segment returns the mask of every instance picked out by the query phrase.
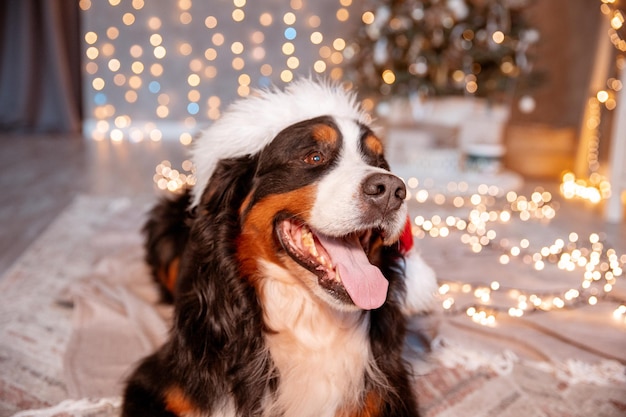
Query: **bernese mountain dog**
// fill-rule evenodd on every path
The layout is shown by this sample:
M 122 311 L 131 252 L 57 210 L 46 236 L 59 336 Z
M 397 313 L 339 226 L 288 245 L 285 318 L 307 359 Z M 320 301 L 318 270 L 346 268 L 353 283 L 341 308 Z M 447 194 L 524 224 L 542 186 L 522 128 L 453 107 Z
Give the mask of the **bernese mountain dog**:
M 369 117 L 358 104 L 354 93 L 333 84 L 305 79 L 290 84 L 285 90 L 267 89 L 235 102 L 197 141 L 193 154 L 197 181 L 193 188 L 175 199 L 161 201 L 152 211 L 145 227 L 147 259 L 153 273 L 174 302 L 174 320 L 168 341 L 155 353 L 143 360 L 129 378 L 124 395 L 123 416 L 234 416 L 333 417 L 418 416 L 418 409 L 409 367 L 403 358 L 406 314 L 426 310 L 436 286 L 433 273 L 414 251 L 407 213 L 405 183 L 390 172 L 381 141 L 369 126 Z

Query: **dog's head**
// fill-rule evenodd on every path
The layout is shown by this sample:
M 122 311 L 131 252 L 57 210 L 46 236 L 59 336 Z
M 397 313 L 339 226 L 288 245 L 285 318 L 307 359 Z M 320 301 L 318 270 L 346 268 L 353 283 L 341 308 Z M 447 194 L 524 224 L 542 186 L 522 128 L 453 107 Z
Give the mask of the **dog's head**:
M 199 175 L 194 194 L 194 204 L 203 205 L 227 192 L 240 194 L 239 198 L 228 200 L 235 202 L 240 230 L 237 242 L 237 255 L 243 273 L 253 281 L 265 278 L 268 265 L 274 265 L 296 279 L 324 302 L 340 310 L 373 309 L 380 307 L 387 298 L 388 281 L 380 270 L 385 246 L 397 245 L 406 223 L 405 185 L 401 179 L 391 174 L 383 153 L 383 144 L 366 123 L 367 119 L 356 104 L 353 96 L 339 88 L 303 80 L 285 92 L 266 92 L 236 104 L 217 125 L 207 131 L 195 151 Z M 245 173 L 245 184 L 235 179 L 225 181 L 229 171 L 240 177 Z M 259 108 L 262 114 L 246 114 L 258 105 L 267 106 L 273 104 L 274 108 Z M 238 123 L 227 128 L 231 137 L 224 137 L 225 121 Z M 227 170 L 218 161 L 227 156 L 231 162 Z M 226 190 L 215 182 L 226 183 L 238 190 Z M 203 153 L 208 151 L 209 142 L 213 147 L 209 161 Z M 235 169 L 233 160 L 247 167 Z M 246 140 L 239 138 L 247 132 L 251 134 Z M 275 119 L 271 122 L 264 120 L 265 116 Z M 203 160 L 210 168 L 201 167 Z M 225 143 L 217 143 L 220 137 Z

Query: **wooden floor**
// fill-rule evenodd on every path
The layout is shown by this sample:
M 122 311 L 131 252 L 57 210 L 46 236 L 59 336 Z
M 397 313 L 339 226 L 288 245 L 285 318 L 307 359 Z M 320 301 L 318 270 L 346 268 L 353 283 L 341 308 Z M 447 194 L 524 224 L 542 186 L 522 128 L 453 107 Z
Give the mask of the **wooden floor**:
M 37 236 L 57 217 L 76 195 L 83 194 L 103 196 L 157 195 L 153 182 L 155 166 L 165 159 L 170 160 L 174 166 L 179 166 L 187 156 L 187 150 L 176 141 L 129 143 L 96 142 L 78 137 L 42 137 L 0 136 L 0 277 Z M 626 223 L 615 225 L 607 224 L 603 220 L 601 207 L 578 202 L 562 201 L 557 218 L 553 222 L 566 228 L 568 224 L 575 225 L 577 231 L 604 232 L 607 238 L 616 249 L 626 253 Z M 542 185 L 556 194 L 558 184 L 548 183 Z M 527 182 L 525 189 L 532 191 L 537 183 Z
M 177 167 L 186 157 L 186 150 L 178 141 L 164 142 L 126 143 L 96 142 L 78 137 L 44 137 L 0 136 L 0 276 L 11 265 L 28 246 L 67 206 L 77 194 L 107 196 L 123 196 L 141 194 L 156 195 L 153 179 L 155 168 L 162 160 L 168 159 Z

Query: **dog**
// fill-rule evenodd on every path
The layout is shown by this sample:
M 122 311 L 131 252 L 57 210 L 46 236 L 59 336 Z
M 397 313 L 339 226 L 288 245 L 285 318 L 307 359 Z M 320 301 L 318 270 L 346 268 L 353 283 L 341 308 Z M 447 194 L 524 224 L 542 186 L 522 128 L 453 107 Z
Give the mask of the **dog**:
M 197 183 L 178 198 L 158 202 L 145 225 L 147 262 L 164 291 L 173 298 L 175 311 L 171 334 L 163 346 L 140 363 L 128 380 L 124 394 L 123 416 L 236 416 L 333 417 L 418 416 L 418 407 L 409 367 L 403 358 L 406 315 L 427 310 L 436 285 L 433 273 L 415 251 L 407 214 L 405 182 L 391 173 L 383 151 L 383 143 L 370 127 L 370 118 L 358 104 L 355 93 L 331 83 L 302 78 L 283 89 L 269 89 L 235 102 L 197 141 L 192 153 Z

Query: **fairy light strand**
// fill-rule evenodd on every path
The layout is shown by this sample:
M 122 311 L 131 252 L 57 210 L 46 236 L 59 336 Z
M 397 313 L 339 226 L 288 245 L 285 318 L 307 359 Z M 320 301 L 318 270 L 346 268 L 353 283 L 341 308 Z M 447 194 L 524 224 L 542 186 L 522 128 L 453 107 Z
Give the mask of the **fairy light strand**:
M 292 0 L 277 10 L 242 0 L 236 0 L 217 9 L 189 0 L 179 0 L 168 5 L 167 10 L 156 8 L 148 2 L 137 0 L 131 2 L 80 0 L 79 4 L 84 24 L 83 40 L 86 119 L 84 129 L 87 136 L 96 141 L 135 142 L 177 139 L 184 146 L 190 145 L 195 134 L 205 124 L 220 117 L 224 105 L 236 98 L 251 94 L 253 89 L 288 83 L 298 75 L 318 74 L 333 80 L 341 80 L 343 76 L 343 61 L 352 53 L 342 36 L 346 24 L 354 21 L 352 1 L 338 0 L 334 12 L 311 1 Z M 104 20 L 95 16 L 107 16 Z
M 601 137 L 602 114 L 603 110 L 612 111 L 617 107 L 616 97 L 618 92 L 624 87 L 619 79 L 611 76 L 606 83 L 606 87 L 593 93 L 587 102 L 588 116 L 584 123 L 593 130 L 586 151 L 588 178 L 578 178 L 571 172 L 567 172 L 562 176 L 561 193 L 567 199 L 582 199 L 595 204 L 610 197 L 611 193 L 611 185 L 607 178 L 600 173 L 600 167 L 599 153 Z M 625 13 L 616 7 L 616 0 L 600 0 L 600 10 L 609 20 L 608 39 L 619 52 L 626 52 L 626 41 L 623 35 L 626 31 L 625 18 Z M 626 71 L 626 57 L 618 54 L 616 58 L 615 66 L 620 71 Z
M 525 290 L 508 286 L 497 279 L 487 279 L 482 282 L 471 283 L 440 279 L 439 294 L 442 309 L 445 313 L 454 315 L 465 314 L 474 322 L 486 326 L 496 326 L 496 317 L 501 313 L 514 318 L 534 313 L 570 309 L 606 301 L 620 303 L 613 313 L 613 319 L 626 324 L 626 301 L 614 296 L 613 290 L 618 280 L 623 280 L 626 255 L 620 255 L 603 240 L 599 233 L 591 233 L 586 241 L 573 231 L 565 238 L 555 239 L 553 243 L 534 250 L 532 242 L 526 237 L 515 241 L 509 238 L 498 238 L 497 226 L 507 225 L 516 218 L 523 222 L 534 221 L 549 222 L 556 217 L 559 206 L 550 193 L 538 187 L 528 198 L 511 190 L 507 193 L 485 185 L 479 187 L 477 192 L 468 196 L 446 195 L 418 187 L 419 181 L 412 177 L 408 181 L 411 198 L 418 203 L 431 202 L 438 206 L 448 206 L 457 210 L 464 210 L 465 216 L 435 214 L 428 218 L 420 215 L 413 218 L 413 234 L 417 239 L 436 238 L 449 238 L 458 234 L 460 243 L 467 246 L 475 255 L 488 249 L 500 265 L 519 264 L 536 271 L 542 271 L 549 267 L 553 267 L 568 274 L 579 274 L 580 279 L 578 283 L 559 290 Z M 459 184 L 452 184 L 447 188 L 458 189 Z

